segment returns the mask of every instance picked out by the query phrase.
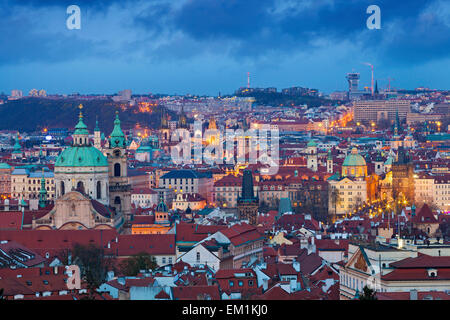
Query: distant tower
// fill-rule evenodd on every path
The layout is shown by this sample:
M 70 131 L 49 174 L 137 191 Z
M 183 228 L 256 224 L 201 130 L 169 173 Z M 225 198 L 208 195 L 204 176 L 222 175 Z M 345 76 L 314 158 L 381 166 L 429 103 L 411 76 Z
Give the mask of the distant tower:
M 184 111 L 184 106 L 181 107 L 181 112 L 179 118 L 178 124 L 178 128 L 182 128 L 187 129 L 187 119 L 186 115 Z
M 12 159 L 21 159 L 23 155 L 22 152 L 22 148 L 19 142 L 19 134 L 18 132 L 15 140 L 15 144 L 13 148 L 12 155 L 11 154 Z
M 375 172 L 377 175 L 381 175 L 384 173 L 385 173 L 384 161 L 382 157 L 380 152 L 378 151 L 374 162 L 375 168 Z
M 307 145 L 306 151 L 307 157 L 307 168 L 315 172 L 319 171 L 318 170 L 318 164 L 317 149 L 317 145 L 312 139 Z
M 131 186 L 129 183 L 127 171 L 127 158 L 126 139 L 120 125 L 120 120 L 117 111 L 114 123 L 114 128 L 110 136 L 109 147 L 106 152 L 109 168 L 109 191 L 110 203 L 117 211 L 122 213 L 129 221 L 131 213 Z
M 101 132 L 98 125 L 98 118 L 96 121 L 96 125 L 94 131 L 94 147 L 98 149 L 99 150 L 101 150 Z
M 160 139 L 161 143 L 166 144 L 170 141 L 170 129 L 168 123 L 167 115 L 166 110 L 165 108 L 162 108 L 161 115 L 160 137 Z
M 334 170 L 333 169 L 333 159 L 331 151 L 331 149 L 329 149 L 327 157 L 327 173 L 331 173 L 332 174 Z
M 251 170 L 246 169 L 243 173 L 242 188 L 241 197 L 239 197 L 237 202 L 239 218 L 241 220 L 248 220 L 250 225 L 256 225 L 257 221 L 257 215 L 259 204 L 259 198 L 254 196 L 253 183 L 253 178 Z
M 163 199 L 163 195 L 161 194 L 160 198 L 160 202 L 157 206 L 155 212 L 155 223 L 165 225 L 163 224 L 168 224 L 170 223 L 169 219 L 169 215 L 167 206 L 164 202 Z
M 358 91 L 360 75 L 359 73 L 348 73 L 346 77 L 347 81 L 348 79 L 349 88 L 349 92 L 350 94 L 355 92 Z
M 40 191 L 39 192 L 39 206 L 40 208 L 44 208 L 46 206 L 47 198 L 47 193 L 45 185 L 45 181 L 44 170 L 42 170 L 41 187 Z
M 250 72 L 247 72 L 247 88 L 250 89 Z

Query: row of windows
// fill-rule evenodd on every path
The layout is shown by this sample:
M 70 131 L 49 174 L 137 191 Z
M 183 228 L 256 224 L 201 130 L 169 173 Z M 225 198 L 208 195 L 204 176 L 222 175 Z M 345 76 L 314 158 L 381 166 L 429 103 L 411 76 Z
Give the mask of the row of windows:
M 253 287 L 254 285 L 254 281 L 252 280 L 248 280 L 247 282 L 249 287 Z M 239 280 L 238 282 L 237 280 L 239 288 L 240 287 L 243 287 L 244 283 L 244 281 L 243 280 Z M 229 280 L 229 285 L 230 287 L 234 287 L 235 283 L 233 280 Z
M 163 179 L 163 183 L 166 184 L 194 184 L 194 180 L 193 178 L 189 179 L 175 178 L 177 179 Z

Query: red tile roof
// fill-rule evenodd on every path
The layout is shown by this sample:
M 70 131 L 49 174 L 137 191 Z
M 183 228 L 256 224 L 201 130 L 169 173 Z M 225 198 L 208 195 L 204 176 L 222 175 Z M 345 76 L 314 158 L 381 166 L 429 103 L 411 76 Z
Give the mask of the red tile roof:
M 6 212 L 0 212 L 0 230 L 20 230 L 22 223 L 22 212 L 18 211 L 10 212 L 4 211 Z
M 207 298 L 211 298 L 211 300 L 220 300 L 220 295 L 219 291 L 218 286 L 188 286 L 184 287 L 173 287 L 172 292 L 174 300 L 195 300 Z
M 152 255 L 174 255 L 176 250 L 175 245 L 175 234 L 149 234 L 147 235 L 118 235 L 118 243 L 112 243 L 111 247 L 115 255 L 120 256 L 129 256 L 136 255 L 142 252 Z

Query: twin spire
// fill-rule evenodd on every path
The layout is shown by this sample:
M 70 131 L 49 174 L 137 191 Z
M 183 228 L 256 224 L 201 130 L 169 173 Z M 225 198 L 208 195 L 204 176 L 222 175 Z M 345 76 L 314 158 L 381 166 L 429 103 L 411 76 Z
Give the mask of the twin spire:
M 75 144 L 88 145 L 88 138 L 89 132 L 86 125 L 83 121 L 83 114 L 82 112 L 83 106 L 81 103 L 78 107 L 80 111 L 79 114 L 79 119 L 78 123 L 75 127 L 75 130 L 73 136 Z M 119 113 L 117 110 L 114 122 L 114 128 L 110 136 L 110 147 L 126 147 L 126 141 L 125 136 L 122 130 L 120 124 Z M 98 124 L 98 120 L 97 118 L 96 123 L 95 131 L 100 131 Z

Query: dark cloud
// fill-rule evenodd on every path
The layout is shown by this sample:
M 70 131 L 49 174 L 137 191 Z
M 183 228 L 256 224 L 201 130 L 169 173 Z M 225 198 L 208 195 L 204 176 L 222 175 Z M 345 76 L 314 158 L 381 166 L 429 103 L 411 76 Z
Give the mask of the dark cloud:
M 432 12 L 424 14 L 429 6 L 439 0 L 410 0 L 406 2 L 390 0 L 285 0 L 188 0 L 183 3 L 173 1 L 103 0 L 92 1 L 86 0 L 20 0 L 14 1 L 0 0 L 0 8 L 5 6 L 5 12 L 12 6 L 19 7 L 23 6 L 44 8 L 50 6 L 66 6 L 72 4 L 77 4 L 82 7 L 103 9 L 113 4 L 124 6 L 124 10 L 131 10 L 138 7 L 131 22 L 136 31 L 146 31 L 145 39 L 133 41 L 133 50 L 144 50 L 146 55 L 152 55 L 152 47 L 147 44 L 164 37 L 165 43 L 153 51 L 156 56 L 173 48 L 177 50 L 177 54 L 166 54 L 167 58 L 176 59 L 183 56 L 183 46 L 189 49 L 189 55 L 217 52 L 222 46 L 224 51 L 235 59 L 264 57 L 269 53 L 276 53 L 281 56 L 299 52 L 303 52 L 326 45 L 331 48 L 347 41 L 364 51 L 379 56 L 380 60 L 393 64 L 422 63 L 450 56 L 450 28 Z M 20 34 L 16 31 L 7 30 L 11 37 L 6 43 L 17 48 L 0 53 L 0 61 L 19 59 L 38 59 L 40 54 L 55 60 L 71 59 L 74 55 L 72 51 L 83 48 L 85 53 L 93 55 L 99 54 L 99 43 L 92 41 L 86 41 L 70 36 L 57 37 L 52 43 L 49 35 L 25 33 Z M 382 30 L 367 30 L 366 21 L 369 16 L 366 12 L 367 6 L 377 4 L 381 9 Z M 177 38 L 178 43 L 170 43 L 171 35 L 181 33 L 185 37 L 181 40 Z M 0 31 L 12 28 L 6 21 L 0 24 Z M 36 46 L 36 50 L 25 50 L 23 43 L 28 43 Z M 18 30 L 23 30 L 18 22 Z M 147 6 L 142 10 L 142 3 Z M 361 54 L 355 51 L 355 56 Z
M 174 16 L 174 20 L 175 26 L 193 37 L 197 39 L 208 39 L 219 37 L 245 39 L 259 33 L 263 28 L 272 26 L 271 18 L 271 14 L 267 11 L 274 6 L 274 0 L 247 0 L 243 1 L 239 0 L 197 0 L 195 1 L 188 1 Z

